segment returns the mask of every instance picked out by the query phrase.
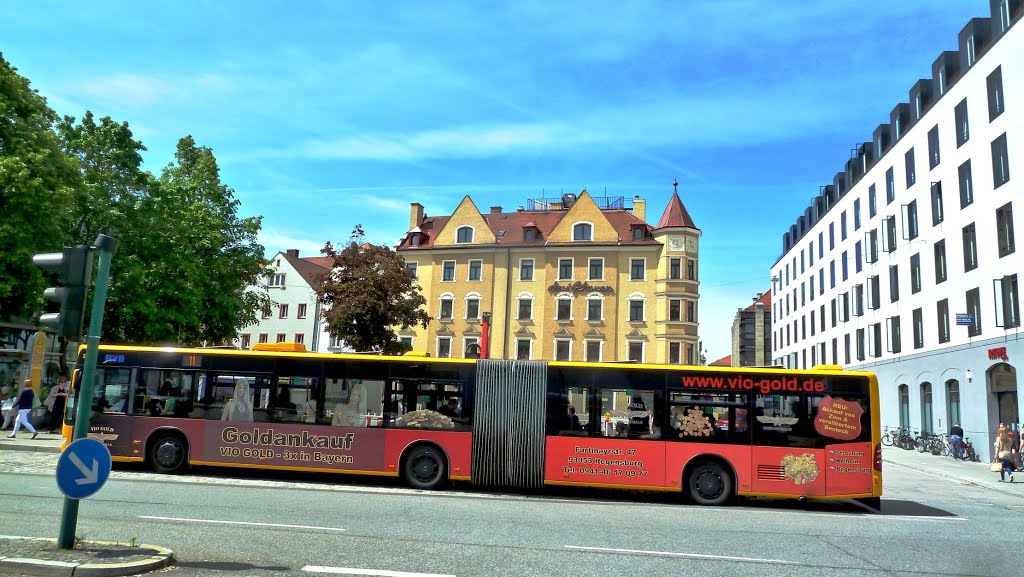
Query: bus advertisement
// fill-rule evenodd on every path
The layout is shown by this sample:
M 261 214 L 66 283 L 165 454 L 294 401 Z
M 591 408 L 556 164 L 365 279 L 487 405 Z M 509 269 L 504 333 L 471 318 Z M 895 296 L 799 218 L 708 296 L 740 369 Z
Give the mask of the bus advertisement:
M 571 486 L 679 492 L 697 504 L 719 505 L 739 496 L 822 499 L 856 499 L 877 509 L 882 490 L 877 380 L 871 373 L 845 372 L 832 365 L 801 371 L 771 368 L 723 368 L 665 365 L 422 358 L 418 357 L 304 353 L 291 348 L 258 351 L 104 346 L 100 350 L 89 435 L 106 443 L 115 461 L 144 462 L 158 472 L 177 473 L 196 465 L 394 476 L 419 489 L 438 489 L 450 481 L 468 481 L 477 486 L 513 489 Z M 78 388 L 66 411 L 65 444 L 70 440 Z

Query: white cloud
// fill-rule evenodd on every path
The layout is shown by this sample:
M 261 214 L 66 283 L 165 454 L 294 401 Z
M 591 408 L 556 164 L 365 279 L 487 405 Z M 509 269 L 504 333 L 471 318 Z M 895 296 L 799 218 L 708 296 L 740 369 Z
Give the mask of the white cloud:
M 326 243 L 326 239 L 320 240 L 288 233 L 271 228 L 263 228 L 259 234 L 258 240 L 264 247 L 264 252 L 268 257 L 278 252 L 293 249 L 298 249 L 301 256 L 321 256 L 320 252 Z

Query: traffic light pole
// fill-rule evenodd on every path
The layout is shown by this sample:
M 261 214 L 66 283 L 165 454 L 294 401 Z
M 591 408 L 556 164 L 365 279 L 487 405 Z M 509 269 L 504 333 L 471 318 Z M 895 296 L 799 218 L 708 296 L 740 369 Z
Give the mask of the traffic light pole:
M 91 315 L 88 330 L 86 355 L 82 378 L 79 386 L 72 441 L 86 437 L 88 433 L 91 411 L 99 344 L 109 278 L 110 263 L 119 243 L 116 239 L 101 234 L 96 239 L 95 248 L 99 250 L 99 264 L 97 273 Z M 79 500 L 65 497 L 58 538 L 58 547 L 65 549 L 73 549 L 78 516 Z

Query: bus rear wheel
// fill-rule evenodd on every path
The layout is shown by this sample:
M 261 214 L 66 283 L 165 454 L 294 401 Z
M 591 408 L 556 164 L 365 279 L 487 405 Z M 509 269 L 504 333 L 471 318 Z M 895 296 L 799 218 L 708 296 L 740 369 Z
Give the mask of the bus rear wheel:
M 158 437 L 150 444 L 149 461 L 155 472 L 166 474 L 173 474 L 182 471 L 187 463 L 187 447 L 182 437 L 177 434 L 165 434 Z
M 445 459 L 439 450 L 431 446 L 420 446 L 412 449 L 405 458 L 402 470 L 402 475 L 405 481 L 412 487 L 416 489 L 429 490 L 439 488 L 447 478 L 447 467 Z
M 688 495 L 694 502 L 700 505 L 716 506 L 725 504 L 733 495 L 733 484 L 732 475 L 719 463 L 712 461 L 705 461 L 696 465 L 689 473 L 686 483 Z

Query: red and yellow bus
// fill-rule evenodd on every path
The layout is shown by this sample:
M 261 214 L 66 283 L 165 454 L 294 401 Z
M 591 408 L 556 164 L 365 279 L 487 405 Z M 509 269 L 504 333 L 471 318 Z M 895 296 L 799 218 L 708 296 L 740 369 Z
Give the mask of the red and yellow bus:
M 834 365 L 805 370 L 465 359 L 305 353 L 288 344 L 262 351 L 114 346 L 100 346 L 89 435 L 105 442 L 115 461 L 144 462 L 159 472 L 175 473 L 196 465 L 394 476 L 419 489 L 434 489 L 452 480 L 499 488 L 538 488 L 555 485 L 681 492 L 696 504 L 723 505 L 738 495 L 787 498 L 856 499 L 877 508 L 882 491 L 878 386 L 873 373 L 844 372 Z M 69 407 L 63 435 L 70 440 L 78 388 Z

